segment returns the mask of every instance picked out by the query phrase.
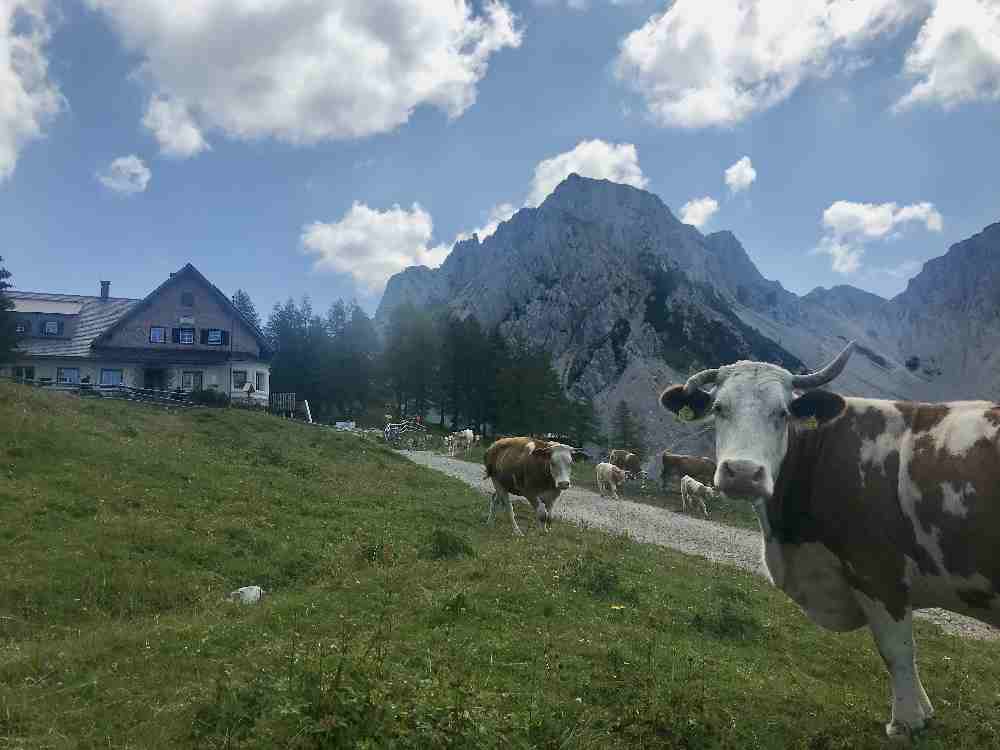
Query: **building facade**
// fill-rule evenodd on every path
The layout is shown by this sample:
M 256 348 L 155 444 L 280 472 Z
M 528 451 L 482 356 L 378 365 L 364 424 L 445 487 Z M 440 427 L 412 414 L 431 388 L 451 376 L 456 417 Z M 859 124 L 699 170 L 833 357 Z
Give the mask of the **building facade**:
M 270 390 L 270 352 L 263 334 L 234 307 L 233 303 L 189 263 L 141 301 L 110 296 L 110 282 L 102 282 L 99 297 L 9 290 L 5 295 L 14 302 L 15 328 L 20 338 L 13 362 L 0 365 L 0 374 L 42 383 L 115 385 L 161 390 L 219 390 L 231 396 L 266 401 Z

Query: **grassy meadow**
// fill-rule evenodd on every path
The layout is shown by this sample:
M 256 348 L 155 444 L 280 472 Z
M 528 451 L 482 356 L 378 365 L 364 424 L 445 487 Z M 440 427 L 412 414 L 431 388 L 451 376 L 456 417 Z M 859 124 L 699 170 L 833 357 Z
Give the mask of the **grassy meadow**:
M 812 626 L 789 600 L 756 577 L 654 547 L 557 523 L 550 535 L 514 539 L 508 526 L 484 527 L 485 498 L 464 485 L 353 436 L 236 410 L 171 411 L 125 403 L 87 400 L 0 384 L 0 748 L 804 748 L 883 748 L 889 697 L 888 679 L 867 632 L 835 636 Z M 917 626 L 922 674 L 939 716 L 918 747 L 939 749 L 1000 747 L 1000 644 L 959 640 L 922 623 Z M 270 593 L 259 605 L 224 602 L 227 591 L 257 583 Z

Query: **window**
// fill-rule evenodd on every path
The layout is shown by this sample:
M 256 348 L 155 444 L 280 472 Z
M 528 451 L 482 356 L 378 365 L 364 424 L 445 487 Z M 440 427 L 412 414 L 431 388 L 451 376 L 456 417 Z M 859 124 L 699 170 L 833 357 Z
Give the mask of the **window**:
M 149 342 L 158 344 L 165 343 L 166 339 L 166 328 L 159 326 L 150 327 Z
M 256 372 L 255 377 L 255 386 L 258 391 L 267 392 L 267 372 Z
M 201 390 L 203 387 L 203 371 L 184 371 L 182 374 L 182 388 L 188 391 Z
M 105 386 L 115 386 L 124 385 L 123 370 L 119 369 L 102 369 L 100 377 L 100 385 Z
M 43 329 L 43 335 L 50 336 L 58 335 L 60 327 L 59 321 L 50 320 L 44 322 Z
M 13 369 L 13 376 L 15 379 L 34 380 L 35 376 L 35 367 L 15 367 Z
M 57 368 L 57 382 L 64 384 L 80 384 L 80 372 L 79 368 Z
M 242 389 L 247 382 L 248 379 L 246 370 L 233 370 L 232 374 L 233 376 L 233 386 L 234 390 Z
M 18 335 L 23 335 L 28 333 L 30 326 L 30 324 L 25 321 L 17 321 L 15 325 L 15 333 Z
M 194 296 L 192 292 L 183 292 L 181 295 L 181 305 L 187 307 L 194 307 Z
M 221 345 L 223 342 L 223 331 L 220 329 L 207 329 L 207 339 L 206 343 L 209 345 Z
M 179 343 L 184 344 L 194 344 L 194 328 L 179 328 L 180 334 Z

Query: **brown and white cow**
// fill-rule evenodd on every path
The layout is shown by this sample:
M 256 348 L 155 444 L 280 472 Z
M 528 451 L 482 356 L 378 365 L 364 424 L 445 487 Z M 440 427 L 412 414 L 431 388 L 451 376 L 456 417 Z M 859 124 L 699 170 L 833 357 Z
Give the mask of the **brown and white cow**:
M 787 593 L 819 625 L 839 632 L 869 626 L 892 679 L 893 705 L 887 734 L 905 737 L 923 727 L 934 711 L 918 676 L 912 627 L 912 610 L 939 606 L 1000 627 L 1000 406 L 990 402 L 919 403 L 844 397 L 817 388 L 837 377 L 853 351 L 853 341 L 832 362 L 818 372 L 797 376 L 776 365 L 746 361 L 698 373 L 661 394 L 661 404 L 685 420 L 714 417 L 718 463 L 714 484 L 725 494 L 751 500 L 763 531 L 764 560 L 772 582 Z
M 688 475 L 704 484 L 713 484 L 716 467 L 715 462 L 708 458 L 672 453 L 664 450 L 662 458 L 661 483 L 665 492 L 670 490 L 671 478 L 675 476 L 679 478 Z
M 626 480 L 639 479 L 643 490 L 645 487 L 645 482 L 648 478 L 648 474 L 642 467 L 640 458 L 637 454 L 621 449 L 610 450 L 608 462 L 622 469 L 626 472 Z
M 599 494 L 604 498 L 606 491 L 614 500 L 620 500 L 618 492 L 619 489 L 626 479 L 626 471 L 608 462 L 602 462 L 595 467 L 595 478 Z
M 522 536 L 515 517 L 510 495 L 522 496 L 535 508 L 538 526 L 548 531 L 551 524 L 552 510 L 561 492 L 570 487 L 574 448 L 563 444 L 525 437 L 512 437 L 498 440 L 488 448 L 484 457 L 486 477 L 490 478 L 495 489 L 490 502 L 488 520 L 489 525 L 494 522 L 496 510 L 499 506 L 505 506 L 510 516 L 514 533 Z

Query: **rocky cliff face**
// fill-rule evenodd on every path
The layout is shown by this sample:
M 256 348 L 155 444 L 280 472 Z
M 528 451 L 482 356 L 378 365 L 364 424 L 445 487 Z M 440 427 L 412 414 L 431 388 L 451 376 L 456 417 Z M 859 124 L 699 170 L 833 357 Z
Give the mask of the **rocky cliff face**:
M 697 369 L 746 358 L 773 361 L 794 370 L 824 364 L 851 338 L 861 346 L 837 384 L 842 393 L 880 397 L 954 398 L 991 397 L 1000 381 L 1000 362 L 994 358 L 1000 333 L 1000 225 L 995 225 L 927 264 L 902 295 L 890 301 L 847 286 L 818 289 L 801 298 L 762 276 L 731 231 L 706 235 L 680 222 L 654 194 L 623 185 L 571 175 L 537 208 L 521 210 L 482 243 L 476 237 L 457 244 L 440 269 L 411 268 L 391 278 L 375 319 L 384 322 L 394 307 L 405 302 L 448 305 L 458 316 L 475 315 L 486 328 L 498 326 L 505 335 L 519 337 L 549 352 L 570 394 L 592 397 L 605 419 L 622 397 L 645 419 L 653 446 L 684 452 L 711 452 L 709 436 L 691 437 L 694 429 L 675 423 L 657 405 L 658 392 Z

